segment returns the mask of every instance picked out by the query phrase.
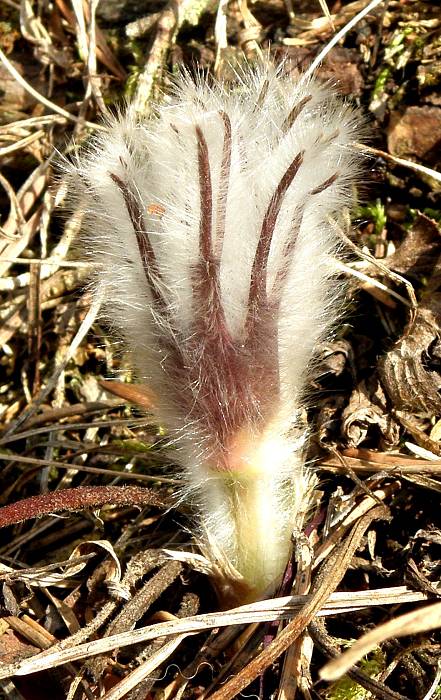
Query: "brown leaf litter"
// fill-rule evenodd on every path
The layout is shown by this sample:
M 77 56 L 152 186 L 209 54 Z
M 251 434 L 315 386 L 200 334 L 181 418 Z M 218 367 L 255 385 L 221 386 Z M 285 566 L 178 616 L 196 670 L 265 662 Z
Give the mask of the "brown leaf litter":
M 89 272 L 75 243 L 80 221 L 59 215 L 67 184 L 54 178 L 55 151 L 68 155 L 73 144 L 101 127 L 101 114 L 131 95 L 148 110 L 180 63 L 223 75 L 229 59 L 243 49 L 249 58 L 270 45 L 276 60 L 288 56 L 296 66 L 308 66 L 335 33 L 367 5 L 367 0 L 330 4 L 261 0 L 227 3 L 156 2 L 144 16 L 139 4 L 125 1 L 26 3 L 5 0 L 0 27 L 2 105 L 0 109 L 0 204 L 2 211 L 0 238 L 1 451 L 0 534 L 0 693 L 18 700 L 101 698 L 112 700 L 232 698 L 242 692 L 264 700 L 306 698 L 378 697 L 384 700 L 428 700 L 439 692 L 440 562 L 441 404 L 440 143 L 441 27 L 438 4 L 429 0 L 380 2 L 328 53 L 320 73 L 365 110 L 371 131 L 369 181 L 360 184 L 361 204 L 351 234 L 345 221 L 334 222 L 349 253 L 340 273 L 348 279 L 347 313 L 334 338 L 324 345 L 308 414 L 312 434 L 311 461 L 317 468 L 316 494 L 304 533 L 296 533 L 294 550 L 279 597 L 221 613 L 209 580 L 211 566 L 187 535 L 190 511 L 177 503 L 171 510 L 172 494 L 179 488 L 171 450 L 164 452 L 164 430 L 133 409 L 147 393 L 132 383 L 125 357 L 98 322 L 84 286 Z M 369 667 L 370 652 L 380 650 L 382 662 L 373 672 Z M 145 481 L 149 487 L 125 485 Z

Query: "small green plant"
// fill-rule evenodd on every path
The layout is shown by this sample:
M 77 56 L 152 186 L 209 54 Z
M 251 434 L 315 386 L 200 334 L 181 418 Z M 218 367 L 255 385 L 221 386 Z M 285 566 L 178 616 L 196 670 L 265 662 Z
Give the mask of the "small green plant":
M 346 675 L 334 683 L 326 692 L 326 700 L 367 700 L 373 696 L 370 692 L 351 679 Z M 360 669 L 368 676 L 372 678 L 378 675 L 385 668 L 386 662 L 385 656 L 379 647 L 375 650 L 360 662 Z
M 375 234 L 379 236 L 387 224 L 387 217 L 385 208 L 381 200 L 377 198 L 375 202 L 367 203 L 366 205 L 359 207 L 356 213 L 357 218 L 367 218 L 373 221 L 375 226 Z
M 441 210 L 437 209 L 429 208 L 425 208 L 423 211 L 424 214 L 430 218 L 438 222 L 439 223 L 441 223 Z
M 435 690 L 433 694 L 433 698 L 437 699 L 441 699 L 441 683 Z

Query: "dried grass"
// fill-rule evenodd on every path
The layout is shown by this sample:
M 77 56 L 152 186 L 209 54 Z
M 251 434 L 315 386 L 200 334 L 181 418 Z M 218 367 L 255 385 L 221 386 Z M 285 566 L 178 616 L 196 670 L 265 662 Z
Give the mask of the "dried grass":
M 415 155 L 418 130 L 406 135 L 406 154 L 388 152 L 391 119 L 417 101 L 438 110 L 441 54 L 439 10 L 436 3 L 358 2 L 306 10 L 278 0 L 216 4 L 190 1 L 161 5 L 149 19 L 125 17 L 104 31 L 98 2 L 56 0 L 55 4 L 5 1 L 0 40 L 0 88 L 6 91 L 0 117 L 1 195 L 0 264 L 1 426 L 1 471 L 0 546 L 3 617 L 0 628 L 0 675 L 4 696 L 27 700 L 46 696 L 22 678 L 43 670 L 59 698 L 233 698 L 246 688 L 260 698 L 338 697 L 331 682 L 345 673 L 379 698 L 431 698 L 439 692 L 440 604 L 433 601 L 439 590 L 441 527 L 438 500 L 441 460 L 439 413 L 428 387 L 439 387 L 440 306 L 435 295 L 440 283 L 440 159 L 430 148 L 426 159 Z M 360 210 L 357 232 L 352 237 L 358 258 L 344 267 L 358 305 L 340 339 L 323 350 L 323 375 L 311 417 L 317 439 L 311 454 L 322 478 L 315 511 L 293 554 L 295 585 L 280 597 L 220 613 L 207 583 L 211 565 L 193 550 L 185 526 L 189 513 L 168 510 L 176 473 L 162 452 L 163 430 L 136 416 L 125 402 L 132 388 L 113 398 L 100 378 L 131 378 L 123 356 L 97 322 L 97 304 L 91 306 L 86 285 L 87 269 L 76 247 L 77 221 L 62 219 L 55 205 L 64 203 L 65 182 L 53 178 L 54 160 L 101 125 L 100 119 L 129 86 L 139 109 L 145 112 L 167 79 L 167 70 L 193 59 L 221 75 L 229 57 L 240 49 L 251 56 L 271 39 L 274 53 L 289 52 L 300 65 L 310 63 L 332 36 L 341 44 L 325 60 L 337 68 L 336 81 L 351 80 L 359 101 L 371 108 L 375 141 L 368 149 L 380 185 L 369 189 L 382 200 Z M 375 679 L 354 665 L 380 644 L 388 664 Z M 419 324 L 429 298 L 437 302 L 430 310 L 430 333 Z M 147 481 L 150 490 L 132 486 L 139 498 L 126 499 L 128 481 Z M 360 638 L 340 657 L 342 639 Z M 55 679 L 50 670 L 61 665 L 63 670 Z

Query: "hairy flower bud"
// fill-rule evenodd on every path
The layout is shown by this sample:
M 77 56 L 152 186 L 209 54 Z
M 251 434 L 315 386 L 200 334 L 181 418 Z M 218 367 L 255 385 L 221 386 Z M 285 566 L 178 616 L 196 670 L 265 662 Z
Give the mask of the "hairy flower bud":
M 187 497 L 195 503 L 199 512 L 198 537 L 218 570 L 218 585 L 224 592 L 253 597 L 280 582 L 289 555 L 291 532 L 300 526 L 311 486 L 303 458 L 306 435 L 304 424 L 305 389 L 311 380 L 316 347 L 335 322 L 340 310 L 341 288 L 331 261 L 338 252 L 338 239 L 328 219 L 350 202 L 361 155 L 353 146 L 358 136 L 360 118 L 334 91 L 313 78 L 294 81 L 284 69 L 264 60 L 256 67 L 238 67 L 233 85 L 180 76 L 172 93 L 156 110 L 156 116 L 144 120 L 131 109 L 108 125 L 106 133 L 99 133 L 71 167 L 73 187 L 85 219 L 85 243 L 92 262 L 99 262 L 95 285 L 104 298 L 106 318 L 130 347 L 138 377 L 154 396 L 153 410 L 178 444 Z

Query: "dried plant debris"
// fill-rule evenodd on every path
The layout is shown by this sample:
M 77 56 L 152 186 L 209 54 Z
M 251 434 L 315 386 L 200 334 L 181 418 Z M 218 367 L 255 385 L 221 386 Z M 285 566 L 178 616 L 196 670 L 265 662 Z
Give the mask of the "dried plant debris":
M 418 212 L 408 228 L 403 231 L 403 238 L 397 249 L 383 261 L 390 269 L 405 275 L 412 280 L 424 278 L 429 289 L 434 292 L 440 283 L 441 251 L 441 229 L 438 223 L 426 215 Z
M 380 698 L 384 700 L 426 700 L 440 696 L 441 484 L 441 19 L 437 0 L 355 0 L 336 3 L 272 0 L 167 3 L 55 1 L 51 3 L 3 0 L 0 15 L 0 463 L 0 696 L 19 700 L 174 699 L 257 697 L 261 700 Z M 346 309 L 332 339 L 321 347 L 304 417 L 312 437 L 309 458 L 315 470 L 315 492 L 301 532 L 294 533 L 292 555 L 278 596 L 222 612 L 211 581 L 216 572 L 190 534 L 194 509 L 179 500 L 176 447 L 167 443 L 166 426 L 156 425 L 149 411 L 153 398 L 146 387 L 135 385 L 127 356 L 99 318 L 87 286 L 91 273 L 78 241 L 81 218 L 65 214 L 67 184 L 55 163 L 103 127 L 103 115 L 123 109 L 128 98 L 145 112 L 169 90 L 173 75 L 183 64 L 190 73 L 232 81 L 231 62 L 244 52 L 249 62 L 268 50 L 276 63 L 288 57 L 294 80 L 335 36 L 338 40 L 316 71 L 367 117 L 369 167 L 357 187 L 360 207 L 331 224 L 339 230 L 347 254 L 338 272 L 347 282 Z
M 394 112 L 391 116 L 388 131 L 388 137 L 387 142 L 390 153 L 404 158 L 417 157 L 438 169 L 441 164 L 441 108 L 437 107 L 424 106 L 420 107 L 413 106 L 406 109 L 403 115 Z
M 423 412 L 435 415 L 441 410 L 441 375 L 439 371 L 441 359 L 441 338 L 440 334 L 441 312 L 441 294 L 437 292 L 422 300 L 417 310 L 405 328 L 401 337 L 392 349 L 380 360 L 379 367 L 382 380 L 396 410 Z
M 375 428 L 380 439 L 379 444 L 387 447 L 396 447 L 399 442 L 400 433 L 398 424 L 390 412 L 383 389 L 377 378 L 373 376 L 367 382 L 362 380 L 353 392 L 347 405 L 342 413 L 342 432 L 347 441 L 348 445 L 355 447 L 366 440 L 370 431 Z

